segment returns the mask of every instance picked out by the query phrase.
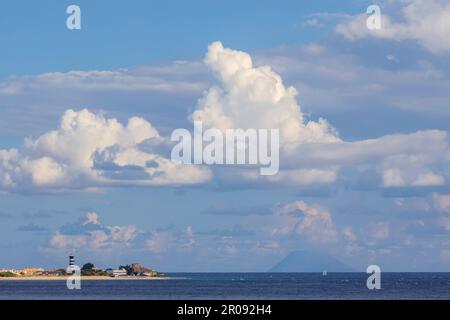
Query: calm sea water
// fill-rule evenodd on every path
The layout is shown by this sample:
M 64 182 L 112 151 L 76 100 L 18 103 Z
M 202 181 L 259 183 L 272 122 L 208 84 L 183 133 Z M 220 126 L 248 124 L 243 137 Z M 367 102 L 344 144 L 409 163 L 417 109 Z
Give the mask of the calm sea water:
M 64 281 L 0 281 L 0 299 L 450 299 L 450 273 L 382 273 L 382 290 L 367 290 L 366 285 L 367 274 L 361 273 L 330 273 L 325 276 L 320 273 L 173 273 L 168 275 L 172 279 L 147 281 L 143 280 L 99 281 L 83 281 L 81 290 L 68 290 Z

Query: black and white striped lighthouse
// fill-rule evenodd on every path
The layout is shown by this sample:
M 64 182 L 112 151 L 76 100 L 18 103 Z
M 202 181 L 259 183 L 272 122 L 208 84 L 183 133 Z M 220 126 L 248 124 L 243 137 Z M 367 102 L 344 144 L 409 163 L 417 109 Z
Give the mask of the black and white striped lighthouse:
M 70 255 L 69 258 L 69 267 L 71 267 L 75 265 L 75 259 L 73 255 Z

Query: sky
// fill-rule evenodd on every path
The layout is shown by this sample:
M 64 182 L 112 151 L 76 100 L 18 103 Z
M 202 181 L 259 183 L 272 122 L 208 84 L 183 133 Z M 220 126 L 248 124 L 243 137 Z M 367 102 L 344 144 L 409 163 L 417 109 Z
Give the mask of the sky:
M 0 244 L 0 267 L 22 268 L 27 266 L 66 267 L 68 254 L 75 254 L 78 263 L 90 262 L 105 268 L 136 262 L 163 271 L 267 271 L 295 249 L 327 253 L 360 272 L 375 263 L 386 271 L 448 271 L 450 267 L 450 62 L 450 5 L 445 0 L 325 1 L 127 1 L 18 1 L 2 1 L 0 12 Z M 178 128 L 193 129 L 193 120 L 200 120 L 209 128 L 280 129 L 280 171 L 274 176 L 261 176 L 253 166 L 180 165 L 170 161 L 171 133 Z M 377 4 L 381 10 L 381 30 L 369 30 L 366 25 L 368 5 Z M 81 8 L 81 30 L 68 30 L 66 7 L 74 4 Z

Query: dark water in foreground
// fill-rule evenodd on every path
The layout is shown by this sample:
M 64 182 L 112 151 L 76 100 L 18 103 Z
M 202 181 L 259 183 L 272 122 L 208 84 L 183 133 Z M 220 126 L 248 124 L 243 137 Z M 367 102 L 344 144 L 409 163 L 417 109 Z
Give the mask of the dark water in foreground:
M 450 273 L 383 273 L 381 280 L 382 290 L 368 290 L 366 286 L 367 275 L 363 273 L 330 273 L 324 276 L 320 273 L 186 273 L 167 274 L 173 279 L 165 280 L 158 280 L 82 281 L 82 290 L 68 290 L 65 281 L 0 281 L 0 299 L 450 299 Z

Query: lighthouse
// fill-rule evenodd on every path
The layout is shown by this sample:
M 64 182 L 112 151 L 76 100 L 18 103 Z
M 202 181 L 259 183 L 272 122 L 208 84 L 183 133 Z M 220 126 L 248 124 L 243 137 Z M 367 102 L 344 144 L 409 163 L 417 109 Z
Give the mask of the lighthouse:
M 73 255 L 70 255 L 69 258 L 69 267 L 71 267 L 75 266 L 75 259 Z

